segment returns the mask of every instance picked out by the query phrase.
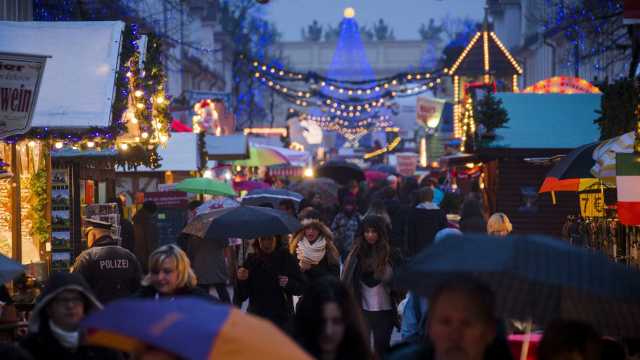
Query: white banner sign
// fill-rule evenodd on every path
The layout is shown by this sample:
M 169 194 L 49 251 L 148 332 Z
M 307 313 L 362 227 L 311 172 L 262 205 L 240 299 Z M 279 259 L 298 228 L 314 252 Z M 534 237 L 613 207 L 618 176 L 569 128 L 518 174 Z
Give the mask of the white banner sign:
M 438 125 L 440 121 L 445 101 L 443 100 L 419 96 L 416 99 L 416 119 L 418 123 L 425 127 L 435 129 Z
M 27 132 L 30 128 L 42 77 L 44 71 L 46 60 L 46 56 L 4 53 L 0 53 L 0 138 Z

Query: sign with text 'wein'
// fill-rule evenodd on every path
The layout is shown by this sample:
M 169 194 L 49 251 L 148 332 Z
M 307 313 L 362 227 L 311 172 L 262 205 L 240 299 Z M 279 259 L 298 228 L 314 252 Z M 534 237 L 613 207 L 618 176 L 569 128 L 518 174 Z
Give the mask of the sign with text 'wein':
M 21 54 L 4 53 L 0 52 L 0 139 L 8 136 L 25 133 L 29 130 L 36 104 L 39 89 L 46 62 L 46 56 Z

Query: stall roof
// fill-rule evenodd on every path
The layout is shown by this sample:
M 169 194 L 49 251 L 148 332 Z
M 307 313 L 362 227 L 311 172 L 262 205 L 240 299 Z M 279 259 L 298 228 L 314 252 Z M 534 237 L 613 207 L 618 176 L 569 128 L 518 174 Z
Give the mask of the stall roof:
M 153 169 L 143 166 L 137 168 L 136 172 L 148 172 L 155 171 L 159 172 L 170 171 L 194 171 L 198 170 L 199 162 L 199 154 L 197 146 L 197 134 L 193 133 L 172 133 L 165 147 L 159 146 L 157 149 L 158 154 L 161 159 L 159 168 Z M 118 172 L 127 172 L 119 168 L 118 168 Z
M 235 135 L 218 136 L 208 135 L 204 138 L 209 160 L 234 160 L 249 159 L 249 146 L 247 137 L 242 134 L 233 134 Z
M 16 53 L 45 55 L 51 56 L 47 61 L 32 123 L 32 127 L 68 128 L 108 127 L 111 123 L 111 111 L 118 60 L 124 23 L 119 21 L 69 22 L 18 22 L 0 21 L 0 42 L 2 51 Z
M 584 144 L 593 142 L 598 140 L 600 134 L 597 126 L 594 122 L 598 115 L 595 111 L 600 110 L 601 95 L 597 94 L 533 94 L 511 93 L 498 93 L 497 97 L 501 99 L 510 119 L 506 128 L 495 130 L 498 137 L 495 147 L 520 148 L 574 148 Z

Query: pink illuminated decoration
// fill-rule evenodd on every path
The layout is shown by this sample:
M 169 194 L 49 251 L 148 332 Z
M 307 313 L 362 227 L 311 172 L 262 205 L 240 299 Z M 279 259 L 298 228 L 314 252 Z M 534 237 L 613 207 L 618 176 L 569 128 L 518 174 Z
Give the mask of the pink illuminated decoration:
M 550 94 L 548 93 L 569 94 L 600 94 L 601 92 L 598 88 L 587 81 L 578 77 L 556 76 L 539 82 L 524 89 L 522 93 Z

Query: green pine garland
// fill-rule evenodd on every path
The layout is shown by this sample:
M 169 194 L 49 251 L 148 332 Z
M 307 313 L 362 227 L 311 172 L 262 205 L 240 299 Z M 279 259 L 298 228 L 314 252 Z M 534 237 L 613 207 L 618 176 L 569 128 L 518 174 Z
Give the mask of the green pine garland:
M 29 216 L 32 221 L 31 236 L 39 240 L 40 244 L 44 244 L 48 241 L 50 232 L 50 226 L 47 215 L 48 207 L 48 177 L 46 169 L 42 168 L 33 174 L 29 180 L 29 188 L 31 195 L 31 208 Z

